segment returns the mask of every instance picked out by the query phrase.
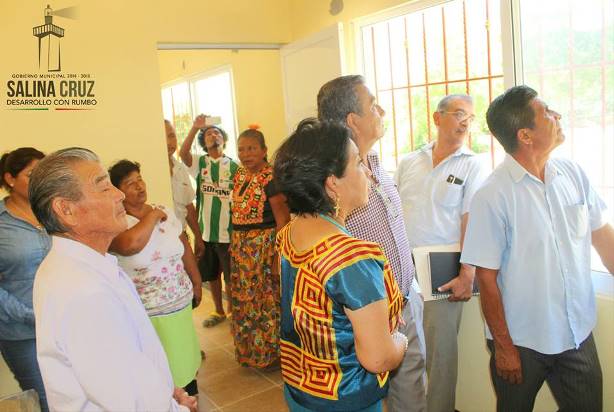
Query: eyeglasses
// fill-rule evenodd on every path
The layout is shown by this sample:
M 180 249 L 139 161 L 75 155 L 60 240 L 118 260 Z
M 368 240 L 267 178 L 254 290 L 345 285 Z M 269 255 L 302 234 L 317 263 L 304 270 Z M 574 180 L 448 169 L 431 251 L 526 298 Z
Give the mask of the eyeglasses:
M 440 111 L 440 113 L 445 114 L 449 114 L 455 117 L 458 122 L 462 122 L 466 121 L 469 123 L 473 122 L 475 119 L 475 115 L 471 114 L 467 114 L 467 113 L 461 110 L 452 112 L 446 111 Z

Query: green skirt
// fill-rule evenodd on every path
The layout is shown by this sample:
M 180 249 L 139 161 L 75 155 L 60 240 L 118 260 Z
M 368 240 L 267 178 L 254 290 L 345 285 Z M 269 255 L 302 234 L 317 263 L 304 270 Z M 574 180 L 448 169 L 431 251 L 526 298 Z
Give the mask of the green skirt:
M 189 305 L 177 312 L 166 315 L 161 315 L 149 317 L 158 335 L 166 354 L 175 386 L 180 387 L 184 387 L 195 379 L 196 375 L 201 363 L 201 359 L 199 343 L 197 338 L 192 319 L 192 307 Z

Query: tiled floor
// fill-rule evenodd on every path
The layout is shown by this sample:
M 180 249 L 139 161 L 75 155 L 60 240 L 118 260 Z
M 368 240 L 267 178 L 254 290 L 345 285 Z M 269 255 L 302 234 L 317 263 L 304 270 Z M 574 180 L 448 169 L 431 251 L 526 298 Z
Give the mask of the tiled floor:
M 204 412 L 267 412 L 288 411 L 283 395 L 283 382 L 279 371 L 265 372 L 239 366 L 234 359 L 234 347 L 227 320 L 211 328 L 204 328 L 201 323 L 213 309 L 209 291 L 205 289 L 202 294 L 204 302 L 194 312 L 194 323 L 202 348 L 206 354 L 206 358 L 200 368 L 197 379 L 199 390 L 199 411 Z

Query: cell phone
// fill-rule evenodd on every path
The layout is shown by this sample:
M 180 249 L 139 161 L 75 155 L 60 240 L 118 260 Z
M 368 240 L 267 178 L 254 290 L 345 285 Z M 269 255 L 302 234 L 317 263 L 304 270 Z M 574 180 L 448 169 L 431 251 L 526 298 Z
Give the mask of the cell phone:
M 213 126 L 221 124 L 221 117 L 219 116 L 207 116 L 205 122 L 207 126 Z

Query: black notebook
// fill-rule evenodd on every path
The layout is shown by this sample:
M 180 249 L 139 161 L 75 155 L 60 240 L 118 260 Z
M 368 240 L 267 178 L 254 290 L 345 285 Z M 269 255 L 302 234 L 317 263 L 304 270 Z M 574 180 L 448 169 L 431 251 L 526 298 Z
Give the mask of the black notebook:
M 460 260 L 461 252 L 429 252 L 429 263 L 431 286 L 431 292 L 434 298 L 444 298 L 449 296 L 452 292 L 442 292 L 438 291 L 438 288 L 449 282 L 454 278 L 458 276 L 460 269 Z M 477 282 L 474 282 L 473 295 L 479 294 Z

